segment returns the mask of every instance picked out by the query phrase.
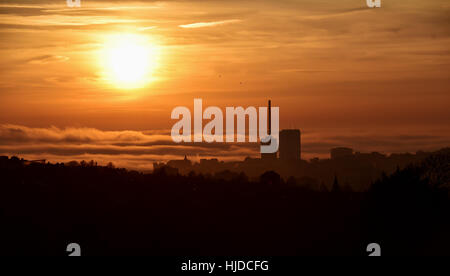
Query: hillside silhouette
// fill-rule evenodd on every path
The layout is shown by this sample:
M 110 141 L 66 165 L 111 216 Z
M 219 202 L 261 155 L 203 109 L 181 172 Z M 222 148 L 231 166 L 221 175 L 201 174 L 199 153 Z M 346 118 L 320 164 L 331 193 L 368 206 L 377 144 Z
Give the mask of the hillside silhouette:
M 256 180 L 250 180 L 245 174 L 226 171 L 207 176 L 193 172 L 187 175 L 175 174 L 165 167 L 148 174 L 114 168 L 113 164 L 99 166 L 94 162 L 72 162 L 68 164 L 51 164 L 43 162 L 29 162 L 16 158 L 0 157 L 0 217 L 2 224 L 0 231 L 0 255 L 66 255 L 65 248 L 70 243 L 80 243 L 84 255 L 147 255 L 188 256 L 221 255 L 232 256 L 255 255 L 367 255 L 366 246 L 373 242 L 381 244 L 383 255 L 448 255 L 450 226 L 449 176 L 450 150 L 446 149 L 432 154 L 419 164 L 412 164 L 389 175 L 385 175 L 373 183 L 366 183 L 370 188 L 365 192 L 355 192 L 346 189 L 336 174 L 332 183 L 323 183 L 322 189 L 311 189 L 307 179 L 290 178 L 286 180 L 274 171 L 265 172 Z

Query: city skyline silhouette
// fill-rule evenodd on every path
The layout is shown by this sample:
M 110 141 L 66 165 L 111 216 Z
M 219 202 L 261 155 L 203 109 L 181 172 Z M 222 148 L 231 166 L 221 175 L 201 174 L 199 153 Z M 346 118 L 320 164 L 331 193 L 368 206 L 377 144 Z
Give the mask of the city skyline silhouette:
M 450 238 L 450 33 L 448 0 L 381 1 L 381 6 L 376 8 L 366 0 L 253 0 L 193 0 L 110 0 L 3 0 L 0 4 L 0 218 L 0 256 L 168 256 L 173 263 L 164 269 L 178 272 L 199 262 L 198 256 L 225 257 L 237 264 L 245 257 L 247 265 L 264 263 L 270 272 L 285 266 L 275 263 L 280 256 L 449 256 Z M 283 262 L 302 268 L 296 257 Z M 159 258 L 151 258 L 152 262 L 163 265 Z M 212 262 L 204 272 L 214 271 Z

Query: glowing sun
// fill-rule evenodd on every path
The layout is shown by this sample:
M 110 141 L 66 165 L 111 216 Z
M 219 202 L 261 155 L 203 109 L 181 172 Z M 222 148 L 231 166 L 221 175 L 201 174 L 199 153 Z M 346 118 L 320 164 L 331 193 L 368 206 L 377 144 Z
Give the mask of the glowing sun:
M 101 57 L 101 61 L 103 65 L 104 72 L 106 80 L 119 88 L 126 89 L 133 89 L 143 87 L 151 81 L 152 75 L 157 63 L 156 58 L 157 58 L 156 47 L 144 36 L 127 34 L 125 35 L 118 35 L 108 38 L 104 46 Z

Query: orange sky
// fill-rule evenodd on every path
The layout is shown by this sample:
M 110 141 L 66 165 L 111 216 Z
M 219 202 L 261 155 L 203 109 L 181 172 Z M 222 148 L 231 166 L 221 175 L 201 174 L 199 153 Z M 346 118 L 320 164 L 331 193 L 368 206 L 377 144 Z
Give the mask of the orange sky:
M 177 106 L 193 106 L 193 98 L 202 98 L 206 106 L 263 106 L 269 97 L 280 110 L 281 128 L 299 127 L 304 133 L 305 157 L 324 156 L 331 146 L 352 146 L 361 151 L 379 150 L 385 152 L 428 150 L 450 145 L 450 4 L 448 0 L 383 0 L 381 9 L 368 9 L 364 0 L 301 0 L 253 1 L 239 0 L 218 1 L 106 1 L 82 0 L 82 8 L 67 8 L 64 0 L 15 1 L 3 0 L 0 4 L 0 142 L 0 151 L 9 155 L 15 153 L 31 157 L 46 156 L 61 160 L 85 156 L 118 160 L 125 155 L 139 163 L 139 151 L 153 150 L 146 160 L 167 159 L 182 153 L 154 149 L 162 145 L 142 145 L 134 151 L 118 152 L 87 150 L 102 145 L 115 146 L 113 137 L 104 142 L 101 137 L 110 135 L 110 131 L 133 131 L 138 137 L 143 130 L 150 136 L 164 133 L 171 128 L 170 111 Z M 124 89 L 104 78 L 100 52 L 107 46 L 109 36 L 131 35 L 145 38 L 159 53 L 152 59 L 156 66 L 144 88 Z M 60 148 L 78 147 L 78 151 L 58 152 L 47 147 L 55 142 L 45 138 L 47 134 L 53 137 L 60 135 L 90 136 L 96 130 L 98 139 L 77 140 L 74 146 L 64 139 Z M 144 137 L 139 143 L 155 138 Z M 13 142 L 18 132 L 21 138 Z

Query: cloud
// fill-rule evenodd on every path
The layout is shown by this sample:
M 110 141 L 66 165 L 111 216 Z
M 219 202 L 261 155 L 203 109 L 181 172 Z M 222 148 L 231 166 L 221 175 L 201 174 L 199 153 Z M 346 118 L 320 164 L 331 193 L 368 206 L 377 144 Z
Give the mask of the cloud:
M 45 128 L 33 128 L 17 125 L 5 124 L 0 126 L 0 140 L 2 145 L 9 144 L 35 144 L 39 143 L 60 144 L 101 144 L 124 143 L 147 143 L 154 142 L 158 140 L 168 140 L 171 138 L 165 135 L 151 134 L 145 134 L 144 132 L 134 131 L 103 131 L 92 128 L 67 128 L 63 129 L 55 127 Z
M 92 128 L 59 128 L 55 127 L 43 128 L 33 128 L 17 125 L 0 125 L 0 154 L 9 156 L 16 155 L 28 159 L 45 159 L 55 162 L 65 162 L 73 160 L 95 160 L 106 163 L 111 161 L 124 167 L 130 168 L 151 169 L 153 161 L 166 161 L 174 159 L 180 159 L 187 155 L 193 158 L 206 158 L 219 157 L 224 160 L 242 160 L 248 156 L 257 156 L 259 148 L 257 144 L 196 143 L 182 144 L 177 144 L 173 142 L 168 131 L 104 131 Z M 134 159 L 132 163 L 128 162 L 129 159 Z
M 152 30 L 158 28 L 155 26 L 146 26 L 148 27 L 144 27 L 138 28 L 139 31 L 143 31 Z
M 228 24 L 237 23 L 242 21 L 238 19 L 231 19 L 233 20 L 228 20 L 212 22 L 202 22 L 189 24 L 183 25 L 179 25 L 179 27 L 184 28 L 198 28 L 211 27 L 223 25 Z
M 164 130 L 154 131 L 104 131 L 92 128 L 59 128 L 55 127 L 43 128 L 33 128 L 24 126 L 7 124 L 8 125 L 0 125 L 0 154 L 10 156 L 14 155 L 31 160 L 40 159 L 46 159 L 53 162 L 68 162 L 74 160 L 97 160 L 101 165 L 112 161 L 119 166 L 133 169 L 150 170 L 153 162 L 180 159 L 187 155 L 192 159 L 197 161 L 201 158 L 217 158 L 228 161 L 242 161 L 246 156 L 259 157 L 259 144 L 241 143 L 193 143 L 177 144 L 172 141 L 169 132 Z M 339 132 L 329 129 L 312 132 L 304 132 L 302 136 L 302 156 L 307 159 L 317 156 L 323 158 L 328 158 L 330 148 L 342 146 L 351 147 L 360 152 L 370 152 L 377 151 L 387 154 L 392 153 L 415 152 L 419 150 L 431 151 L 450 146 L 448 136 L 437 133 L 430 133 L 404 134 L 400 132 L 396 133 L 382 134 L 374 132 L 352 132 L 346 129 Z
M 65 62 L 69 60 L 69 58 L 65 56 L 51 55 L 44 55 L 40 56 L 34 57 L 26 61 L 30 64 L 46 64 L 58 62 Z
M 420 150 L 427 151 L 433 151 L 450 146 L 448 132 L 439 130 L 433 131 L 429 129 L 417 130 L 408 130 L 370 131 L 359 131 L 344 129 L 338 131 L 331 129 L 303 134 L 302 141 L 302 152 L 309 156 L 313 156 L 328 157 L 331 148 L 338 147 L 348 147 L 352 148 L 356 151 L 363 152 L 380 152 L 385 154 L 398 153 L 406 153 L 404 152 L 414 153 Z
M 38 7 L 24 6 L 0 6 L 0 15 L 7 15 L 28 16 L 37 16 L 42 15 L 44 14 L 43 9 Z

